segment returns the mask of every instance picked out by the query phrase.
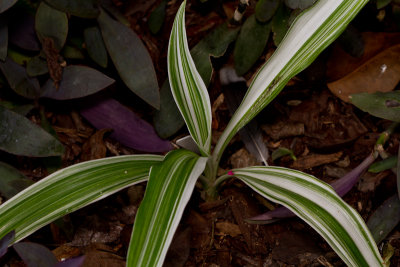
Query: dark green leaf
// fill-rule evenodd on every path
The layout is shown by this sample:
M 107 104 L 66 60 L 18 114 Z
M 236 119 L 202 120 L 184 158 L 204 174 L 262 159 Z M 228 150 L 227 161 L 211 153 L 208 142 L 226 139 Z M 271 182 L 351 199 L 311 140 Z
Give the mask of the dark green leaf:
M 240 28 L 238 27 L 233 28 L 224 23 L 216 28 L 203 39 L 191 50 L 191 54 L 195 63 L 197 69 L 207 87 L 210 82 L 213 69 L 211 63 L 210 56 L 217 57 L 223 56 L 230 43 L 235 40 Z
M 259 23 L 256 19 L 255 15 L 251 15 L 245 22 L 242 27 L 235 45 L 234 54 L 235 69 L 237 74 L 241 76 L 247 72 L 254 64 L 259 58 L 262 54 L 267 43 L 269 36 L 271 28 L 270 23 Z
M 388 120 L 400 122 L 400 91 L 394 91 L 392 92 L 385 92 L 387 93 L 377 92 L 372 94 L 364 93 L 355 94 L 351 95 L 351 101 L 356 107 L 377 117 L 386 119 Z
M 372 235 L 377 243 L 380 243 L 397 225 L 400 221 L 400 202 L 399 198 L 397 194 L 395 194 L 384 202 L 371 216 L 368 221 L 367 225 L 370 230 Z
M 28 242 L 19 242 L 21 243 L 14 244 L 13 247 L 24 262 L 28 267 L 54 267 L 58 262 L 56 258 L 52 252 L 47 248 L 42 245 L 34 243 Z
M 392 2 L 392 0 L 377 0 L 376 5 L 378 10 L 379 9 L 383 8 Z
M 5 60 L 7 56 L 8 40 L 8 26 L 5 21 L 4 18 L 1 18 L 0 21 L 0 60 L 4 61 Z
M 101 4 L 101 7 L 107 11 L 110 14 L 117 20 L 123 24 L 129 27 L 130 27 L 130 23 L 125 15 L 121 13 L 120 9 L 114 4 L 114 0 L 99 0 Z
M 90 95 L 95 93 L 105 88 L 114 83 L 114 80 L 110 78 L 102 73 L 94 69 L 85 66 L 71 65 L 64 69 L 62 78 L 58 90 L 54 85 L 54 83 L 50 78 L 42 88 L 43 92 L 41 97 L 45 97 L 60 100 L 73 99 L 82 97 Z
M 97 27 L 89 27 L 91 28 L 86 28 L 84 32 L 84 36 L 86 47 L 86 48 L 91 59 L 97 63 L 99 65 L 104 68 L 106 68 L 108 63 L 108 57 L 106 49 L 101 34 L 100 29 Z
M 341 35 L 338 39 L 339 42 L 344 51 L 354 57 L 360 57 L 363 55 L 364 51 L 364 41 L 361 34 L 356 28 L 351 25 L 349 25 L 346 29 Z
M 184 121 L 176 104 L 172 95 L 168 80 L 164 82 L 164 83 L 160 91 L 160 110 L 156 111 L 153 118 L 154 126 L 159 136 L 164 139 L 169 137 L 174 134 L 185 125 Z
M 84 55 L 79 48 L 75 47 L 76 46 L 65 45 L 64 50 L 63 48 L 62 54 L 65 58 L 74 59 L 84 59 L 85 57 Z
M 150 30 L 153 34 L 157 34 L 160 30 L 164 22 L 166 10 L 167 0 L 163 0 L 153 11 L 150 15 L 148 22 L 148 25 Z
M 272 28 L 274 44 L 278 46 L 286 34 L 289 28 L 289 24 L 290 10 L 283 4 L 281 4 L 272 20 Z
M 262 22 L 266 22 L 270 20 L 273 17 L 279 6 L 280 0 L 259 0 L 256 5 L 255 10 L 255 15 L 258 21 Z
M 44 2 L 42 2 L 37 10 L 35 21 L 35 27 L 38 38 L 43 44 L 43 40 L 45 37 L 52 38 L 54 41 L 55 47 L 59 50 L 63 47 L 67 37 L 68 31 L 68 19 L 65 13 L 51 7 Z
M 0 62 L 0 68 L 7 80 L 11 88 L 18 94 L 22 96 L 27 98 L 32 99 L 36 98 L 39 94 L 39 83 L 37 79 L 28 77 L 25 68 L 19 65 L 10 59 L 8 57 L 4 62 Z
M 99 14 L 99 10 L 96 3 L 98 1 L 94 0 L 45 0 L 48 4 L 64 12 L 66 12 L 74 16 L 86 18 L 96 18 Z
M 24 104 L 18 103 L 2 100 L 1 102 L 0 100 L 0 105 L 21 115 L 24 116 L 34 108 L 34 105 L 30 104 Z
M 381 161 L 373 163 L 369 168 L 368 171 L 373 173 L 377 173 L 394 168 L 397 166 L 397 156 L 393 156 L 395 157 L 390 157 Z
M 286 0 L 284 1 L 287 6 L 292 9 L 299 9 L 303 10 L 313 5 L 317 0 Z
M 0 13 L 1 13 L 5 11 L 14 5 L 17 1 L 18 0 L 1 0 L 0 3 Z
M 64 149 L 61 143 L 52 136 L 35 124 L 26 118 L 12 111 L 6 109 L 0 106 L 0 149 L 12 154 L 24 156 L 37 157 L 57 156 L 62 155 Z
M 16 169 L 13 167 L 5 163 L 1 162 L 0 163 L 0 194 L 6 198 L 9 199 L 19 192 L 27 187 L 32 184 L 34 182 L 28 179 Z M 26 186 L 21 188 L 19 185 L 23 185 L 24 183 Z
M 98 19 L 104 42 L 112 60 L 120 76 L 124 82 L 132 91 L 149 104 L 158 109 L 160 105 L 159 89 L 158 86 L 157 78 L 151 58 L 145 46 L 135 32 L 128 27 L 113 19 L 103 11 L 102 11 Z
M 29 61 L 28 61 L 26 70 L 27 74 L 31 77 L 33 77 L 41 75 L 48 73 L 48 67 L 46 59 L 45 59 L 41 56 L 39 55 L 34 57 Z

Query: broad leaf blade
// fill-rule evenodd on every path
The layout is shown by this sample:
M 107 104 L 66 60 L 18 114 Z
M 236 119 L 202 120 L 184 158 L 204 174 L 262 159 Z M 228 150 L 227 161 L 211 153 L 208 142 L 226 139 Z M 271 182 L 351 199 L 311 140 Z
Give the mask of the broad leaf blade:
M 158 83 L 152 60 L 146 48 L 140 39 L 134 31 L 128 27 L 117 21 L 112 19 L 105 11 L 102 11 L 98 19 L 104 42 L 112 60 L 121 78 L 129 89 L 149 104 L 157 109 L 158 109 L 160 104 Z
M 163 162 L 152 167 L 149 180 L 144 198 L 139 208 L 136 218 L 127 257 L 127 266 L 161 266 L 166 255 L 170 243 L 183 213 L 184 209 L 190 198 L 196 182 L 198 178 L 203 171 L 207 162 L 207 158 L 198 156 L 191 152 L 184 150 L 176 150 L 168 153 Z
M 99 14 L 99 10 L 97 6 L 97 0 L 45 0 L 48 4 L 58 9 L 74 16 L 76 16 L 84 18 L 96 18 Z
M 23 189 L 24 189 L 30 185 L 34 182 L 28 179 L 21 173 L 18 170 L 11 166 L 3 162 L 0 162 L 0 194 L 6 198 L 9 199 Z
M 43 87 L 41 97 L 45 97 L 53 99 L 62 100 L 73 99 L 82 97 L 90 95 L 95 93 L 109 86 L 115 82 L 114 80 L 102 73 L 92 68 L 85 66 L 74 65 L 70 65 L 65 68 L 63 72 L 62 79 L 59 85 L 59 88 L 56 88 L 52 79 L 48 80 Z
M 260 194 L 269 199 L 285 206 L 291 210 L 298 216 L 304 220 L 320 234 L 330 245 L 348 266 L 383 266 L 383 261 L 380 255 L 373 238 L 360 215 L 340 198 L 330 186 L 310 175 L 297 171 L 289 169 L 277 167 L 252 167 L 248 168 L 233 170 L 234 175 Z
M 4 0 L 0 1 L 0 13 L 4 12 L 5 11 L 14 5 L 17 1 L 18 0 Z
M 183 2 L 176 16 L 170 38 L 168 52 L 168 71 L 170 84 L 175 101 L 185 121 L 189 131 L 192 137 L 199 147 L 203 155 L 207 155 L 210 153 L 211 137 L 211 107 L 207 89 L 200 75 L 196 69 L 195 64 L 190 54 L 186 37 L 185 22 L 185 2 Z
M 356 15 L 368 1 L 367 0 L 353 1 L 349 0 L 341 1 L 319 0 L 312 8 L 308 9 L 296 18 L 281 44 L 272 56 L 256 75 L 242 103 L 229 123 L 219 140 L 214 151 L 215 162 L 219 162 L 223 151 L 234 135 L 246 124 L 253 118 L 269 103 L 274 99 L 292 77 L 308 66 L 334 39 L 338 37 L 348 24 Z
M 101 66 L 101 67 L 106 68 L 108 63 L 108 56 L 100 30 L 98 27 L 94 26 L 95 27 L 86 28 L 84 31 L 84 36 L 86 47 L 87 50 L 89 55 L 95 62 Z
M 154 155 L 130 155 L 89 161 L 71 166 L 56 172 L 41 180 L 18 194 L 0 206 L 0 238 L 4 236 L 11 230 L 15 230 L 16 232 L 14 243 L 24 238 L 35 231 L 58 218 L 94 202 L 104 198 L 111 194 L 129 186 L 146 180 L 151 166 L 161 161 L 163 157 Z
M 19 242 L 21 243 L 14 244 L 13 247 L 24 262 L 28 267 L 54 267 L 58 262 L 54 255 L 49 249 L 44 246 L 40 244 L 29 242 Z
M 2 150 L 12 154 L 33 157 L 38 157 L 59 156 L 63 154 L 64 149 L 62 144 L 56 139 L 41 128 L 23 116 L 0 106 L 0 150 Z

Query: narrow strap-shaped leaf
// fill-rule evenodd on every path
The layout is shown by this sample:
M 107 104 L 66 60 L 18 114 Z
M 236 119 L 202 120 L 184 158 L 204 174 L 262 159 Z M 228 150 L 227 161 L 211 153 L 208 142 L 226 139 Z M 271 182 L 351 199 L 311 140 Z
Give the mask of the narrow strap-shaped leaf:
M 69 213 L 101 199 L 126 187 L 146 180 L 151 166 L 161 161 L 164 157 L 155 155 L 129 155 L 102 159 L 85 162 L 71 166 L 56 172 L 43 179 L 22 191 L 0 206 L 0 239 L 12 230 L 16 230 L 14 243 L 22 239 L 52 221 Z
M 210 151 L 211 137 L 211 107 L 207 89 L 201 77 L 196 68 L 190 53 L 186 37 L 185 20 L 185 0 L 181 6 L 176 15 L 171 34 L 168 51 L 168 71 L 170 84 L 175 101 L 185 121 L 191 135 L 199 147 L 203 155 L 209 155 Z
M 127 266 L 142 266 L 162 266 L 167 251 L 183 213 L 184 209 L 190 198 L 196 182 L 198 178 L 203 171 L 207 162 L 207 158 L 198 156 L 194 153 L 186 150 L 176 150 L 167 154 L 163 162 L 152 167 L 150 172 L 150 176 L 145 195 L 137 213 L 127 257 Z
M 213 154 L 215 165 L 218 163 L 225 148 L 232 138 L 238 131 L 261 111 L 264 107 L 274 99 L 292 77 L 308 66 L 329 44 L 335 40 L 368 1 L 369 0 L 319 0 L 313 7 L 305 11 L 295 20 L 281 44 L 272 56 L 263 67 L 259 70 L 250 86 L 246 95 L 240 106 L 232 118 L 219 140 L 214 150 Z
M 373 238 L 363 220 L 359 214 L 339 197 L 329 185 L 310 175 L 294 170 L 278 167 L 252 167 L 233 170 L 234 175 L 264 197 L 287 207 L 311 226 L 324 238 L 348 266 L 383 266 L 383 261 L 380 255 Z

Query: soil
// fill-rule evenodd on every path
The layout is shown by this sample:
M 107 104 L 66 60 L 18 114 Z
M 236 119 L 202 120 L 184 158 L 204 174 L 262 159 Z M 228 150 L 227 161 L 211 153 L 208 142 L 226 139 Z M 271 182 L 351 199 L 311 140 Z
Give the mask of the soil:
M 285 219 L 268 225 L 249 224 L 244 220 L 278 207 L 264 199 L 242 183 L 232 179 L 222 186 L 219 198 L 212 202 L 204 202 L 197 190 L 188 205 L 167 256 L 164 266 L 345 266 L 341 260 L 316 232 L 298 218 Z M 292 150 L 297 159 L 286 156 L 274 161 L 270 158 L 268 164 L 294 168 L 311 174 L 327 182 L 333 181 L 359 164 L 373 150 L 377 137 L 390 125 L 389 121 L 378 119 L 337 98 L 326 86 L 325 70 L 330 51 L 330 47 L 309 68 L 293 79 L 283 91 L 256 119 L 263 132 L 263 139 L 270 151 L 283 147 Z M 85 254 L 87 258 L 84 266 L 123 266 L 134 218 L 146 186 L 142 184 L 127 189 L 67 216 L 30 236 L 27 240 L 40 243 L 50 248 L 59 259 Z M 63 167 L 82 161 L 108 156 L 139 153 L 123 146 L 107 136 L 108 130 L 96 130 L 77 114 L 69 104 L 59 107 L 47 102 L 41 102 L 46 115 L 66 149 L 63 159 Z M 159 84 L 166 78 L 166 54 L 169 31 L 180 1 L 168 1 L 166 20 L 160 33 L 154 36 L 148 31 L 146 20 L 159 1 L 116 1 L 114 1 L 128 17 L 133 29 L 140 35 L 151 55 L 158 74 Z M 365 174 L 359 183 L 343 199 L 355 208 L 366 221 L 378 206 L 397 191 L 396 175 L 388 171 L 381 174 Z M 209 1 L 204 5 L 191 0 L 186 14 L 189 43 L 192 47 L 217 25 L 225 21 L 235 8 L 238 1 Z M 228 170 L 237 166 L 245 166 L 258 162 L 245 148 L 240 138 L 236 136 L 222 158 L 222 169 Z M 40 159 L 19 157 L 1 153 L 1 158 L 14 163 L 26 176 L 36 181 L 46 176 L 48 172 Z M 222 102 L 216 110 L 214 129 L 216 136 L 224 129 L 230 117 L 226 103 Z M 394 255 L 391 260 L 391 266 L 400 266 L 400 229 L 398 225 L 383 243 L 389 242 L 394 248 Z M 209 88 L 212 105 L 223 92 L 216 73 Z M 397 154 L 400 134 L 394 132 L 385 146 L 388 153 Z M 245 77 L 248 81 L 273 50 L 273 44 L 269 43 L 262 58 Z M 217 69 L 224 64 L 232 64 L 232 47 L 228 48 L 226 56 L 212 61 Z M 354 25 L 362 25 L 362 20 L 375 18 L 373 8 L 368 6 L 356 21 Z M 370 23 L 359 28 L 363 31 L 383 31 L 389 25 L 381 25 L 376 26 Z M 11 266 L 24 266 L 11 252 L 6 259 Z M 144 118 L 150 118 L 146 107 L 140 110 L 140 106 L 133 109 Z M 29 116 L 32 121 L 40 121 L 39 114 L 34 112 Z M 174 138 L 184 135 L 187 131 L 183 128 Z M 252 4 L 246 14 L 252 14 Z

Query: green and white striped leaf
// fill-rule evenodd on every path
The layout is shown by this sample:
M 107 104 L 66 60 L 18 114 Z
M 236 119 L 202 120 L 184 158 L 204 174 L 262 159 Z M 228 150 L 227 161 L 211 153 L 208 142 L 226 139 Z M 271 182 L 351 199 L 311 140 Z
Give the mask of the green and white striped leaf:
M 167 154 L 163 162 L 152 167 L 144 198 L 137 213 L 127 257 L 127 266 L 162 266 L 165 257 L 168 249 L 183 213 L 184 209 L 190 198 L 198 178 L 202 173 L 205 168 L 207 158 L 201 157 L 194 153 L 186 150 L 176 150 Z
M 225 148 L 235 134 L 277 96 L 291 78 L 305 68 L 331 43 L 335 40 L 368 1 L 369 0 L 319 0 L 313 7 L 308 9 L 298 16 L 290 28 L 288 32 L 278 48 L 264 66 L 259 70 L 249 88 L 245 97 L 220 138 L 213 152 L 214 165 L 217 165 Z
M 211 107 L 207 89 L 201 77 L 196 68 L 190 53 L 186 37 L 185 20 L 185 5 L 186 1 L 184 1 L 178 11 L 175 18 L 170 38 L 168 52 L 168 71 L 170 84 L 175 101 L 185 121 L 189 131 L 192 137 L 199 147 L 202 154 L 206 156 L 210 154 L 211 134 Z
M 257 192 L 266 198 L 277 203 L 284 205 L 314 228 L 330 245 L 341 258 L 348 266 L 384 266 L 383 261 L 380 255 L 373 238 L 360 215 L 351 207 L 341 199 L 329 185 L 310 175 L 294 170 L 278 167 L 250 167 L 246 168 L 233 170 L 234 176 L 240 179 Z
M 62 169 L 50 175 L 22 191 L 0 206 L 0 239 L 10 231 L 15 230 L 15 236 L 14 243 L 24 238 L 38 229 L 59 218 L 78 209 L 90 204 L 131 185 L 147 180 L 151 166 L 161 161 L 164 157 L 155 155 L 129 155 L 102 159 L 85 162 Z

